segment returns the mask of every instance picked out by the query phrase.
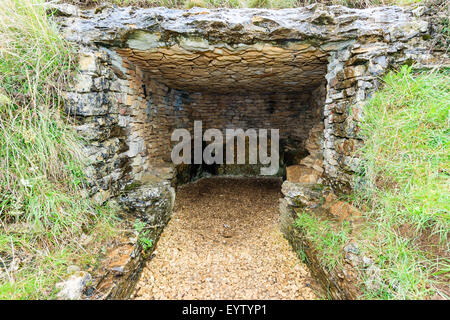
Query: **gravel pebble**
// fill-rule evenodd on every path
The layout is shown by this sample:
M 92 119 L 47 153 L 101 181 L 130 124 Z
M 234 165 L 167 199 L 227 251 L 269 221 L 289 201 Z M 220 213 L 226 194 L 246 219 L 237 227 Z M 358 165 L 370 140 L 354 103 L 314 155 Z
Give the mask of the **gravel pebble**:
M 282 197 L 280 192 L 281 180 L 272 178 L 231 178 L 213 177 L 195 182 L 178 188 L 175 210 L 157 245 L 154 258 L 148 261 L 142 273 L 134 294 L 136 299 L 317 299 L 311 287 L 312 278 L 307 268 L 299 259 L 279 230 L 278 198 Z

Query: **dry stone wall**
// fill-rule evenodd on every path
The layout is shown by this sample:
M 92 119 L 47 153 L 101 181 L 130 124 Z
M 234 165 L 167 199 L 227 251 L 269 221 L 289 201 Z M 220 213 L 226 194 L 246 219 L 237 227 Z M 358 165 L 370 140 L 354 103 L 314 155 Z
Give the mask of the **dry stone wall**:
M 133 182 L 162 183 L 172 175 L 171 168 L 154 168 L 156 158 L 166 159 L 169 143 L 155 137 L 167 134 L 175 126 L 185 126 L 203 110 L 210 115 L 205 121 L 220 121 L 221 126 L 246 124 L 252 125 L 250 118 L 234 122 L 232 112 L 253 113 L 252 108 L 266 109 L 273 96 L 277 98 L 276 112 L 289 113 L 289 106 L 283 110 L 281 102 L 296 105 L 295 111 L 303 111 L 296 122 L 290 122 L 294 114 L 286 115 L 288 130 L 305 140 L 314 124 L 303 123 L 315 119 L 323 120 L 322 152 L 324 173 L 333 184 L 350 184 L 359 165 L 357 151 L 363 142 L 357 126 L 363 120 L 362 105 L 380 86 L 379 78 L 389 69 L 407 63 L 420 67 L 431 67 L 438 63 L 449 63 L 445 53 L 430 50 L 433 21 L 426 7 L 411 8 L 389 7 L 354 9 L 338 6 L 311 5 L 303 8 L 276 10 L 252 9 L 206 9 L 176 10 L 161 8 L 142 9 L 109 7 L 82 11 L 70 6 L 58 6 L 55 13 L 63 35 L 80 49 L 80 72 L 74 87 L 66 93 L 67 110 L 79 120 L 78 128 L 87 140 L 86 151 L 93 163 L 88 172 L 92 182 L 92 192 L 101 201 L 117 194 Z M 258 114 L 260 125 L 268 114 Z M 242 102 L 248 100 L 248 110 Z M 320 114 L 314 114 L 314 110 L 321 110 Z M 222 107 L 214 108 L 215 102 Z
M 193 137 L 194 121 L 202 121 L 202 129 L 217 128 L 223 131 L 228 128 L 241 128 L 245 130 L 251 128 L 279 128 L 281 139 L 291 139 L 300 148 L 304 148 L 304 143 L 313 124 L 322 121 L 319 109 L 315 110 L 310 106 L 311 95 L 306 93 L 300 94 L 284 93 L 262 94 L 254 93 L 244 94 L 221 94 L 196 92 L 192 93 L 170 89 L 149 79 L 146 86 L 147 90 L 147 102 L 141 105 L 142 113 L 146 118 L 142 123 L 146 148 L 149 158 L 149 163 L 157 165 L 171 162 L 170 156 L 171 150 L 171 135 L 174 130 L 180 128 L 188 129 Z

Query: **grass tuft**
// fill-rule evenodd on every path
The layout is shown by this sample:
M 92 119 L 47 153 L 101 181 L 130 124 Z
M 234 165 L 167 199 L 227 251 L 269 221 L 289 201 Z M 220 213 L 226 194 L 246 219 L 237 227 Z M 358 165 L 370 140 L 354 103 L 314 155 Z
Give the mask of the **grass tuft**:
M 362 133 L 365 137 L 365 144 L 361 151 L 364 162 L 365 181 L 364 194 L 376 208 L 387 214 L 392 222 L 401 224 L 408 223 L 417 231 L 428 229 L 440 235 L 442 240 L 447 239 L 450 219 L 449 213 L 450 137 L 449 118 L 450 84 L 448 71 L 413 76 L 410 67 L 405 67 L 398 73 L 391 72 L 385 78 L 385 88 L 366 105 Z

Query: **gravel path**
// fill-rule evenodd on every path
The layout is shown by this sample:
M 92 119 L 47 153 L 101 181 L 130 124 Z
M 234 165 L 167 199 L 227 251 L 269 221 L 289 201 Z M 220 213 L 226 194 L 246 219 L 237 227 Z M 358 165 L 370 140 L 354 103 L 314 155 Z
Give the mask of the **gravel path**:
M 301 263 L 288 243 L 279 230 L 278 221 L 278 200 L 281 196 L 279 179 L 251 178 L 225 178 L 216 177 L 201 180 L 178 188 L 175 210 L 171 220 L 161 236 L 153 257 L 147 264 L 143 271 L 134 295 L 135 299 L 316 299 L 315 294 L 311 288 L 312 280 L 307 267 Z

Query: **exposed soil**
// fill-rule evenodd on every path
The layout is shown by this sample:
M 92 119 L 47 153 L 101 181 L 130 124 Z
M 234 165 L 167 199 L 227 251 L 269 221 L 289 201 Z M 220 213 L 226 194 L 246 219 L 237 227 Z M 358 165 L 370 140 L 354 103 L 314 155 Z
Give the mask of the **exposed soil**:
M 139 299 L 316 299 L 312 287 L 314 283 L 307 268 L 299 259 L 279 230 L 278 200 L 281 196 L 279 179 L 257 178 L 225 178 L 215 177 L 201 180 L 194 183 L 180 187 L 177 191 L 176 205 L 173 216 L 158 242 L 153 258 L 147 262 L 136 288 L 134 298 Z

